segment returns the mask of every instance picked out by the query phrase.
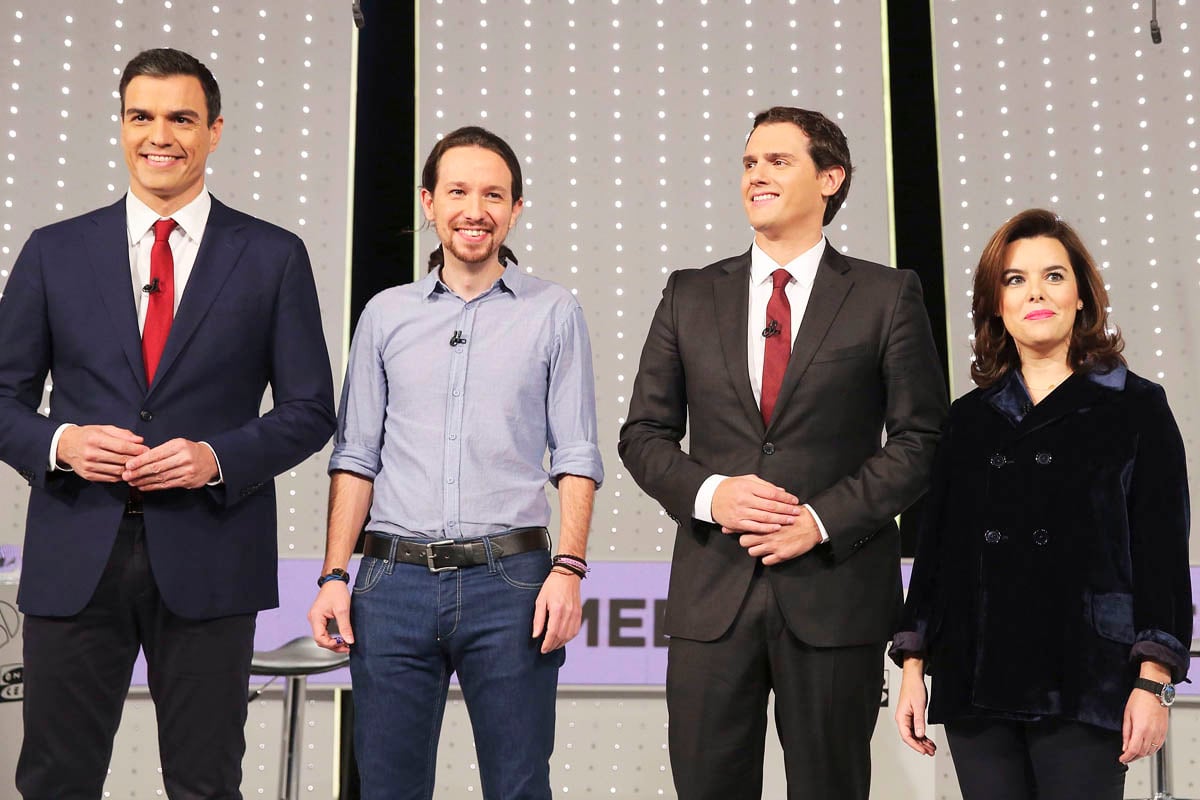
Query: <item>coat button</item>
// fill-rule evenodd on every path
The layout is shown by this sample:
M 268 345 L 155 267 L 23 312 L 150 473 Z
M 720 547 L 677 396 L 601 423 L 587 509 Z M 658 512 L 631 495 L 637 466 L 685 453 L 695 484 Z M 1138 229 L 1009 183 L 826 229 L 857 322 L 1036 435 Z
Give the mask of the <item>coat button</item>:
M 1005 466 L 1007 462 L 1006 458 L 1002 453 L 997 453 L 990 456 L 989 462 L 992 467 L 1001 468 Z
M 1033 534 L 1033 542 L 1039 546 L 1045 546 L 1049 541 L 1048 532 L 1044 529 L 1036 529 Z
M 762 452 L 767 455 L 771 455 L 776 452 L 775 445 L 770 442 L 766 442 L 762 447 Z
M 1047 452 L 1038 452 L 1035 456 L 1036 463 L 1040 465 L 1048 465 L 1052 463 L 1053 458 L 1051 453 Z
M 142 410 L 139 414 L 141 420 L 148 422 L 153 420 L 153 415 L 150 411 L 146 410 Z
M 992 529 L 985 532 L 984 538 L 987 543 L 992 544 L 996 544 L 1000 542 L 1002 538 L 1001 533 L 997 530 Z

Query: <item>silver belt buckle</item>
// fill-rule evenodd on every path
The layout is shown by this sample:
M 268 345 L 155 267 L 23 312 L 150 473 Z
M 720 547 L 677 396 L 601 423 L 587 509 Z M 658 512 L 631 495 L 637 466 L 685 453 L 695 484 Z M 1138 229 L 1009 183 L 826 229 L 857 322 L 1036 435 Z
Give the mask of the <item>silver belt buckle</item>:
M 435 573 L 458 570 L 458 567 L 453 565 L 441 567 L 435 566 L 435 553 L 434 548 L 439 545 L 453 545 L 456 541 L 449 539 L 445 539 L 427 544 L 427 566 L 430 572 Z

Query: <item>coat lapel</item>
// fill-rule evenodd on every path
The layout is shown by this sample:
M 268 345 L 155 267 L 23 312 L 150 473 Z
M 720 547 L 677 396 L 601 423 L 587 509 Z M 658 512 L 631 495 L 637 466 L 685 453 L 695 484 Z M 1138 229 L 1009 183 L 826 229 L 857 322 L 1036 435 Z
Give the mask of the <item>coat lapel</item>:
M 745 413 L 760 433 L 764 430 L 761 412 L 754 398 L 749 376 L 747 345 L 749 288 L 751 257 L 748 251 L 741 256 L 732 259 L 724 268 L 724 274 L 715 279 L 713 284 L 715 315 L 725 367 L 729 372 L 730 381 Z
M 828 242 L 815 276 L 812 290 L 792 350 L 780 389 L 776 405 L 777 409 L 787 408 L 790 397 L 795 391 L 836 317 L 853 283 L 849 275 L 849 262 Z M 772 420 L 772 429 L 783 414 L 775 414 Z
M 173 323 L 151 390 L 160 385 L 204 318 L 236 264 L 246 242 L 241 232 L 237 216 L 213 197 L 208 223 Z
M 93 228 L 85 234 L 85 246 L 96 283 L 97 292 L 111 319 L 115 336 L 123 351 L 136 380 L 144 392 L 146 387 L 145 376 L 129 256 L 128 228 L 125 211 L 125 200 L 123 196 L 120 201 L 92 215 Z
M 1029 396 L 1016 372 L 1007 375 L 985 398 L 986 402 L 1013 425 L 1013 439 L 1019 439 L 1043 428 L 1066 416 L 1109 401 L 1124 388 L 1127 370 L 1120 366 L 1108 373 L 1076 373 L 1072 375 L 1035 406 L 1029 400 Z

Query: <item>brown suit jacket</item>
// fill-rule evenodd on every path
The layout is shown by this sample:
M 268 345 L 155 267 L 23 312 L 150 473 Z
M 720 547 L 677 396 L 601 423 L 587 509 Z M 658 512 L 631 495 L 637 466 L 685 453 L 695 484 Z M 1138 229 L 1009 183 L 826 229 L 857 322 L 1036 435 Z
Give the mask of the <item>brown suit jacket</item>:
M 731 625 L 748 588 L 756 563 L 733 537 L 691 516 L 697 491 L 707 476 L 753 473 L 792 492 L 817 511 L 831 539 L 800 558 L 765 569 L 792 633 L 813 646 L 847 646 L 888 641 L 902 603 L 896 516 L 926 491 L 934 450 L 947 409 L 947 394 L 916 274 L 844 256 L 828 245 L 820 263 L 770 426 L 765 428 L 749 382 L 746 347 L 750 252 L 698 269 L 676 271 L 670 276 L 647 337 L 618 451 L 636 482 L 678 522 L 665 624 L 667 635 L 704 641 L 718 639 Z M 680 447 L 686 431 L 690 450 Z

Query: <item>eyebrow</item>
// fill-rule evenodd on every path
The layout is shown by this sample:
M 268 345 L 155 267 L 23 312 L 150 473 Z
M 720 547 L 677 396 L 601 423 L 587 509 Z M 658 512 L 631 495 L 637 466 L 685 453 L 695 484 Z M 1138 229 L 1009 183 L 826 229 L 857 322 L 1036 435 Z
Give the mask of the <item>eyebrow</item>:
M 164 116 L 173 117 L 190 117 L 196 119 L 200 118 L 199 112 L 192 109 L 180 109 L 166 112 Z M 140 115 L 143 116 L 153 117 L 154 115 L 151 111 L 144 109 L 130 107 L 125 110 L 125 117 L 136 116 Z
M 1002 276 L 1012 273 L 1024 275 L 1029 271 L 1022 268 L 1016 267 L 1010 267 L 1002 270 Z M 1043 274 L 1058 270 L 1065 270 L 1067 266 L 1061 265 L 1048 265 L 1041 270 Z
M 493 185 L 482 187 L 482 191 L 493 191 L 504 192 L 508 191 L 508 187 L 501 185 Z M 468 188 L 469 184 L 464 181 L 447 181 L 447 187 Z
M 761 159 L 770 161 L 780 159 L 793 159 L 795 158 L 794 154 L 786 152 L 770 152 L 762 155 Z M 758 156 L 751 154 L 746 154 L 743 158 L 743 162 L 758 159 Z

